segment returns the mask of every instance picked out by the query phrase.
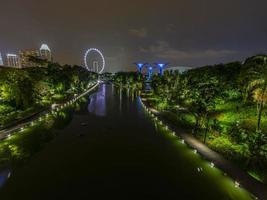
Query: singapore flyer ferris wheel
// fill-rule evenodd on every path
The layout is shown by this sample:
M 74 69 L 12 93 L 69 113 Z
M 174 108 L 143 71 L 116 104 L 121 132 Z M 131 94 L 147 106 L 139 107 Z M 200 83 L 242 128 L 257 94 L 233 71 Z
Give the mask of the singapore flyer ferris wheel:
M 103 73 L 106 64 L 105 59 L 102 53 L 99 49 L 95 48 L 91 48 L 87 50 L 84 56 L 84 64 L 87 69 L 87 70 L 95 72 L 100 74 Z M 97 54 L 99 57 L 98 61 L 94 60 L 93 62 L 89 62 L 88 60 L 91 56 L 93 54 Z

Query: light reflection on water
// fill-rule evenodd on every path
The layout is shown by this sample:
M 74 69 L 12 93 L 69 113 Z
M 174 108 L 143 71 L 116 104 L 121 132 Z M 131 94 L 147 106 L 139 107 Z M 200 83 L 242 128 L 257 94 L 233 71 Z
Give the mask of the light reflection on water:
M 7 180 L 10 176 L 11 174 L 10 170 L 7 169 L 1 172 L 0 173 L 0 188 L 2 188 L 4 184 L 5 184 Z
M 119 110 L 121 114 L 122 112 L 122 88 L 119 88 L 119 103 L 120 101 Z
M 100 88 L 97 93 L 94 94 L 90 96 L 90 103 L 88 105 L 88 109 L 89 113 L 92 113 L 96 115 L 97 116 L 103 117 L 106 116 L 106 85 L 104 84 L 100 86 Z

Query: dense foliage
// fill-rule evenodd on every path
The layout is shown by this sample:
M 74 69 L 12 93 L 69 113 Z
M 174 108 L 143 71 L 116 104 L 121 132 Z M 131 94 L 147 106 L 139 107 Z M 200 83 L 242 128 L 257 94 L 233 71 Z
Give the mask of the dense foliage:
M 152 94 L 146 97 L 151 105 L 161 112 L 163 116 L 180 127 L 187 128 L 196 137 L 204 142 L 211 148 L 220 153 L 229 159 L 235 161 L 257 179 L 266 182 L 267 176 L 267 108 L 265 107 L 267 100 L 267 55 L 258 55 L 248 58 L 244 63 L 236 62 L 211 66 L 206 66 L 187 71 L 181 74 L 175 71 L 171 72 L 166 71 L 163 76 L 154 75 L 151 82 Z M 126 73 L 122 72 L 116 74 L 113 79 L 114 83 L 125 88 L 144 89 L 144 79 L 140 73 Z
M 144 78 L 143 78 L 142 74 L 133 72 L 117 72 L 113 77 L 113 83 L 114 83 L 121 87 L 130 88 L 133 90 L 140 90 L 142 89 L 143 85 Z
M 80 92 L 86 88 L 89 82 L 97 78 L 96 74 L 92 74 L 83 68 L 78 66 L 68 66 L 70 65 L 61 66 L 55 63 L 49 63 L 44 67 L 35 67 L 22 69 L 6 68 L 0 68 L 0 124 L 5 125 L 17 119 L 20 119 L 49 105 L 56 102 L 61 101 L 76 93 Z
M 267 56 L 263 55 L 259 55 L 247 59 L 243 64 L 236 62 L 211 66 L 207 66 L 187 71 L 183 74 L 166 72 L 162 77 L 158 76 L 154 76 L 152 81 L 153 95 L 151 99 L 152 104 L 159 110 L 163 111 L 167 111 L 175 114 L 175 121 L 182 121 L 186 126 L 191 128 L 193 134 L 215 150 L 221 153 L 228 158 L 237 161 L 242 166 L 262 180 L 267 178 L 267 128 L 266 123 L 267 121 L 265 105 L 267 101 Z

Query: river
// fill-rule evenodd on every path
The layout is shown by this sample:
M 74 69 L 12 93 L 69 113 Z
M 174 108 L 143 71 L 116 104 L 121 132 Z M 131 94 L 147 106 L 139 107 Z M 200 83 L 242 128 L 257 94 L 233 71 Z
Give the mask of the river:
M 192 200 L 196 199 L 213 200 L 220 200 L 233 199 L 240 200 L 251 199 L 248 193 L 240 187 L 236 188 L 232 180 L 224 176 L 222 172 L 215 168 L 175 138 L 169 135 L 153 122 L 143 109 L 139 98 L 133 96 L 130 91 L 122 91 L 109 84 L 102 84 L 97 91 L 89 96 L 74 109 L 68 109 L 63 115 L 65 120 L 60 125 L 60 120 L 55 129 L 54 125 L 41 135 L 46 138 L 45 134 L 50 135 L 41 146 L 33 142 L 24 142 L 19 148 L 30 148 L 32 152 L 37 151 L 26 161 L 14 168 L 9 179 L 0 191 L 0 199 L 105 199 L 181 199 Z M 33 130 L 30 137 L 37 137 Z

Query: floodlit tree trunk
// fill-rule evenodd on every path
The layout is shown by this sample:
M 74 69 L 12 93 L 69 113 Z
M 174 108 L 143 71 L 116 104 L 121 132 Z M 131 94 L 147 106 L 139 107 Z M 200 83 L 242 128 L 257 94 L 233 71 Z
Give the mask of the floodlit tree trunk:
M 243 93 L 243 103 L 246 104 L 248 99 L 249 91 L 248 86 L 247 88 L 246 86 L 245 91 L 241 92 Z
M 206 126 L 204 139 L 204 144 L 206 144 L 206 140 L 208 132 L 208 128 Z
M 260 131 L 261 129 L 261 120 L 263 108 L 264 103 L 263 105 L 263 101 L 262 100 L 258 106 L 257 122 L 257 131 Z
M 197 115 L 195 115 L 195 121 L 196 119 L 194 130 L 195 136 L 197 133 L 197 132 L 199 125 L 199 116 Z
M 206 144 L 206 141 L 208 133 L 209 121 L 209 119 L 207 119 L 206 124 L 205 131 L 204 140 L 204 144 Z

